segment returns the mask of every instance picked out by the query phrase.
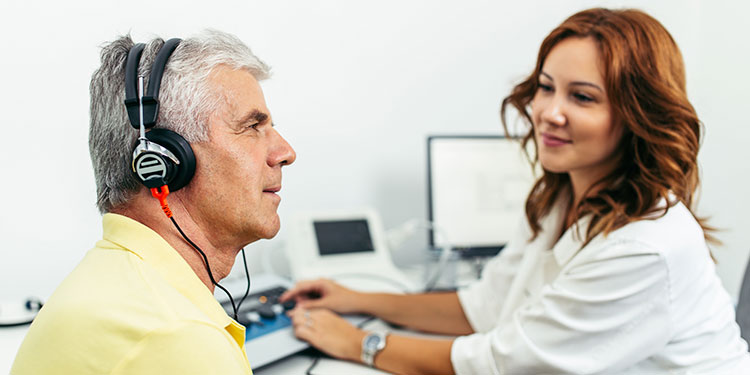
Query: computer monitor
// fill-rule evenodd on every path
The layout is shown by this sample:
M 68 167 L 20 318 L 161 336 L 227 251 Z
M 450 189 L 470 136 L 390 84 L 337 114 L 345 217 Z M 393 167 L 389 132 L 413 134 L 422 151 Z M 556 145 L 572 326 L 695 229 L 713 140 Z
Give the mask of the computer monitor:
M 428 198 L 428 218 L 434 225 L 429 234 L 429 243 L 432 249 L 442 249 L 447 243 L 465 256 L 496 255 L 512 237 L 522 217 L 526 198 L 535 180 L 534 173 L 518 139 L 500 136 L 478 135 L 446 136 L 428 136 L 427 142 Z

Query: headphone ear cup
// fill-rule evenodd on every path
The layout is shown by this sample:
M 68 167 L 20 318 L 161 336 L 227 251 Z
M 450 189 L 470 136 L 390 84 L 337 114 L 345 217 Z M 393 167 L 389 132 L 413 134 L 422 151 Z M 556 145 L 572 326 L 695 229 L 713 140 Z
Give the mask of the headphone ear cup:
M 181 164 L 173 166 L 176 170 L 174 177 L 167 181 L 170 193 L 176 191 L 187 185 L 194 175 L 196 166 L 196 161 L 194 153 L 190 145 L 183 137 L 176 133 L 166 129 L 158 128 L 150 130 L 146 134 L 146 138 L 150 141 L 162 146 L 170 151 L 176 156 Z

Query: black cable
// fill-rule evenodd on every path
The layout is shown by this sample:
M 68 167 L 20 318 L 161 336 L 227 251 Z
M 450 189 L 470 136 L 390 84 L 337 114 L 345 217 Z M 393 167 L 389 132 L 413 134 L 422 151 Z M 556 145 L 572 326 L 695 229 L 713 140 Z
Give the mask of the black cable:
M 319 361 L 321 357 L 321 355 L 316 355 L 312 362 L 306 370 L 305 373 L 305 375 L 313 375 L 311 372 L 314 367 L 316 366 Z
M 2 323 L 0 324 L 0 328 L 15 327 L 19 326 L 28 325 L 32 323 L 34 319 L 35 318 L 30 318 L 32 319 L 27 320 L 9 323 Z
M 241 250 L 243 261 L 246 277 L 246 285 L 247 285 L 245 293 L 241 300 L 239 302 L 237 306 L 237 311 L 241 311 L 240 310 L 241 305 L 248 295 L 250 290 L 251 284 L 251 280 L 249 274 L 244 248 Z
M 238 319 L 237 308 L 231 295 L 226 289 L 216 282 L 212 274 L 208 261 L 207 257 L 203 251 L 194 243 L 188 238 L 179 226 L 173 217 L 169 216 L 170 219 L 178 231 L 182 236 L 194 249 L 198 251 L 203 258 L 211 283 L 226 293 L 229 298 L 231 305 L 232 305 L 234 318 L 237 322 Z M 244 251 L 243 253 L 243 261 L 244 259 Z M 248 284 L 248 290 L 249 288 L 249 282 Z M 249 281 L 249 274 L 248 279 Z

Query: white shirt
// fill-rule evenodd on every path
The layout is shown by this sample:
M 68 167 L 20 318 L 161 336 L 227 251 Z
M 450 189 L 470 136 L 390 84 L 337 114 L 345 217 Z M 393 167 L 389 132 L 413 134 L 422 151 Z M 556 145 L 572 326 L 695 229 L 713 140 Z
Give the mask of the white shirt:
M 585 247 L 581 249 L 590 218 L 580 219 L 580 237 L 574 224 L 557 240 L 563 216 L 562 201 L 541 221 L 542 229 L 537 238 L 530 242 L 531 232 L 525 221 L 516 238 L 495 258 L 488 263 L 480 280 L 457 293 L 463 309 L 476 334 L 456 338 L 451 351 L 452 364 L 457 374 L 556 374 L 565 373 L 588 374 L 750 374 L 750 356 L 746 342 L 741 339 L 731 300 L 717 276 L 701 228 L 683 204 L 677 203 L 662 217 L 630 223 L 606 236 L 598 235 Z

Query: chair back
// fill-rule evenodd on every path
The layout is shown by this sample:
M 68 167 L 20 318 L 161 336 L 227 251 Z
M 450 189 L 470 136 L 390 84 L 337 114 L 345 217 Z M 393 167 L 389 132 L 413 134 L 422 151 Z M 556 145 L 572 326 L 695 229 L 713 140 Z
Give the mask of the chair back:
M 740 291 L 738 303 L 736 311 L 736 318 L 741 330 L 741 335 L 746 341 L 750 342 L 750 263 L 749 261 L 746 269 Z

